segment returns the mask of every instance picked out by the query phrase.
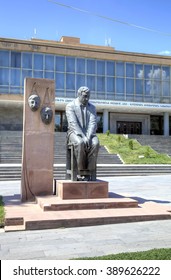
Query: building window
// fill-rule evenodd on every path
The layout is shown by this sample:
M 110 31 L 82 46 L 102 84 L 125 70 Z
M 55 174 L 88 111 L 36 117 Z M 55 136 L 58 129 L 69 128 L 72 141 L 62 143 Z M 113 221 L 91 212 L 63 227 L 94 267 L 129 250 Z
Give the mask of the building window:
M 96 70 L 95 72 L 96 69 L 95 68 L 95 60 L 93 60 L 87 59 L 87 74 L 95 74 Z
M 7 68 L 0 68 L 0 85 L 9 85 L 9 69 Z
M 76 65 L 76 71 L 77 73 L 81 73 L 84 74 L 85 72 L 85 59 L 79 58 L 77 58 Z
M 97 75 L 105 75 L 105 61 L 97 61 Z
M 126 82 L 126 94 L 134 94 L 134 80 L 132 79 L 128 79 L 127 77 Z
M 13 86 L 20 86 L 21 82 L 20 80 L 21 76 L 21 70 L 17 69 L 11 69 L 11 83 L 9 83 Z
M 87 86 L 89 87 L 90 91 L 95 91 L 95 76 L 90 76 L 89 74 L 87 77 Z
M 45 55 L 45 70 L 54 71 L 54 56 L 52 55 Z
M 5 51 L 0 51 L 0 68 L 1 66 L 5 67 L 9 67 L 9 51 L 7 51 L 3 50 Z
M 110 77 L 107 77 L 107 92 L 113 92 L 114 94 L 115 90 L 115 79 Z
M 124 73 L 124 63 L 122 62 L 116 62 L 116 76 L 119 77 L 124 77 L 125 76 Z
M 126 63 L 126 77 L 129 77 L 134 78 L 134 64 L 130 63 Z
M 75 90 L 75 75 L 73 74 L 66 74 L 66 89 Z
M 75 73 L 75 58 L 70 57 L 66 57 L 66 72 L 70 72 Z
M 124 79 L 122 78 L 116 78 L 116 92 L 117 94 L 121 94 L 122 93 L 123 95 L 124 91 Z
M 23 53 L 22 56 L 22 68 L 27 69 L 32 69 L 32 54 L 30 53 Z
M 17 52 L 11 52 L 11 67 L 16 68 L 21 68 L 21 53 Z
M 65 57 L 61 56 L 56 56 L 56 71 L 61 72 L 65 72 Z
M 115 74 L 115 63 L 110 61 L 107 61 L 107 65 L 106 68 L 107 66 L 107 71 L 106 71 L 108 76 L 114 76 Z
M 41 54 L 34 54 L 34 69 L 37 70 L 43 70 L 43 55 Z
M 77 73 L 76 78 L 76 89 L 80 88 L 80 87 L 85 85 L 85 75 L 78 75 Z
M 98 75 L 97 80 L 97 92 L 105 92 L 105 77 L 101 76 L 103 77 L 99 77 Z
M 65 90 L 64 89 L 64 74 L 60 73 L 56 73 L 56 77 L 55 78 L 56 82 L 55 87 L 56 85 L 56 90 L 61 89 Z

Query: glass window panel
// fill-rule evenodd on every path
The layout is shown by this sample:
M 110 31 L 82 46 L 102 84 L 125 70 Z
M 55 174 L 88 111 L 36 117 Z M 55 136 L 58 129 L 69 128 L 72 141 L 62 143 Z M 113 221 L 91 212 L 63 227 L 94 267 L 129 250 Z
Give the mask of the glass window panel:
M 75 97 L 75 91 L 71 91 L 67 90 L 66 93 L 66 97 L 73 98 Z
M 105 93 L 98 93 L 97 96 L 98 99 L 103 99 L 101 100 L 105 99 Z
M 105 77 L 101 76 L 103 77 L 97 77 L 97 91 L 100 92 L 104 92 L 105 90 Z
M 150 72 L 149 78 L 152 79 L 161 79 L 162 75 L 162 72 L 160 66 L 153 66 L 153 71 Z
M 108 92 L 107 97 L 107 99 L 110 100 L 114 100 L 115 98 L 115 94 L 114 93 L 110 94 Z
M 123 77 L 124 75 L 124 63 L 120 62 L 116 62 L 116 75 L 119 77 Z
M 43 78 L 43 71 L 34 71 L 33 73 L 33 77 L 36 78 Z
M 23 70 L 22 73 L 22 84 L 24 87 L 24 79 L 28 77 L 32 77 L 32 70 Z
M 22 68 L 27 69 L 32 69 L 32 54 L 30 53 L 23 53 L 22 56 Z
M 115 79 L 110 77 L 107 77 L 107 92 L 115 92 Z
M 105 75 L 105 61 L 97 61 L 97 75 Z
M 65 78 L 64 74 L 60 73 L 56 73 L 55 81 L 56 87 L 56 89 L 64 89 L 64 82 Z
M 45 55 L 45 70 L 49 70 L 54 71 L 54 56 L 52 55 Z
M 126 79 L 126 93 L 131 94 L 131 93 L 134 94 L 134 80 L 132 79 Z
M 126 98 L 127 101 L 134 101 L 134 95 L 127 95 Z
M 77 64 L 75 65 L 77 65 L 76 69 L 77 73 L 85 73 L 85 59 L 79 58 L 77 60 Z
M 64 97 L 65 96 L 64 91 L 63 89 L 58 90 L 60 89 L 57 90 L 56 88 L 55 92 L 55 96 L 58 97 Z
M 170 67 L 164 66 L 162 68 L 162 78 L 164 76 L 169 78 L 170 80 Z
M 11 52 L 11 67 L 20 68 L 21 68 L 21 53 L 19 52 Z
M 166 67 L 164 67 L 166 68 L 162 67 L 161 72 L 161 79 L 164 81 L 170 81 L 170 69 Z
M 10 86 L 10 93 L 17 94 L 23 93 L 21 91 L 21 87 L 16 87 L 12 86 L 11 88 Z
M 75 70 L 75 58 L 70 57 L 66 57 L 66 72 L 73 72 L 74 74 Z
M 135 90 L 136 94 L 140 95 L 141 93 L 143 96 L 143 81 L 141 80 L 135 80 Z
M 0 68 L 0 85 L 9 85 L 9 69 L 4 68 Z
M 154 83 L 153 80 L 145 80 L 144 83 L 144 92 L 147 96 L 148 95 L 152 94 L 153 90 Z
M 85 85 L 85 76 L 83 75 L 77 75 L 76 78 L 76 85 L 77 89 L 80 87 Z
M 0 84 L 0 93 L 9 93 L 9 87 L 7 86 L 1 86 Z
M 20 86 L 21 76 L 21 71 L 18 69 L 11 69 L 11 83 L 10 84 L 14 86 Z
M 129 77 L 134 77 L 134 64 L 130 63 L 126 63 L 126 76 Z
M 116 81 L 116 91 L 117 95 L 119 93 L 124 93 L 124 79 L 122 78 L 117 78 Z
M 87 76 L 87 86 L 89 87 L 90 91 L 95 91 L 95 77 L 93 76 Z
M 144 76 L 146 79 L 151 77 L 152 69 L 152 65 L 144 65 Z
M 45 72 L 45 78 L 50 79 L 54 79 L 54 72 L 46 71 Z
M 160 96 L 162 95 L 162 84 L 161 80 L 152 80 L 154 81 L 149 81 L 148 83 L 150 87 L 150 94 L 154 93 L 153 94 L 155 95 Z
M 95 60 L 92 60 L 88 59 L 87 62 L 87 74 L 95 74 Z
M 65 57 L 61 56 L 56 56 L 56 71 L 63 72 L 65 72 Z
M 166 81 L 164 81 L 162 82 L 163 96 L 170 96 L 170 82 Z
M 9 67 L 9 51 L 0 51 L 0 66 Z
M 34 54 L 34 69 L 37 70 L 43 70 L 43 55 L 41 54 Z
M 113 62 L 107 61 L 107 75 L 112 76 L 116 75 L 115 74 L 115 63 Z
M 68 89 L 75 90 L 75 75 L 73 74 L 66 74 L 66 88 Z
M 160 65 L 153 65 L 153 70 L 158 70 L 159 69 L 160 71 L 161 67 Z
M 115 100 L 117 100 L 121 101 L 125 100 L 125 97 L 123 93 L 121 94 L 116 95 L 118 94 L 115 95 Z
M 143 79 L 144 78 L 144 74 L 143 65 L 139 64 L 135 64 L 135 77 L 138 78 Z

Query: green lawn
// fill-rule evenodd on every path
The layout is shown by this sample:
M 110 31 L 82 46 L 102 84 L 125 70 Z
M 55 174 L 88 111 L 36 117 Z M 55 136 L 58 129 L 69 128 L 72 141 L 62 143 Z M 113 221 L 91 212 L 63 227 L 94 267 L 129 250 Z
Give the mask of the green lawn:
M 117 254 L 113 254 L 104 256 L 94 257 L 90 258 L 90 257 L 81 258 L 77 258 L 78 261 L 78 259 L 81 260 L 171 260 L 171 249 L 166 249 L 162 248 L 164 249 L 154 249 L 146 251 L 138 252 L 123 253 Z
M 97 134 L 98 138 L 99 138 L 100 144 L 106 146 L 107 148 L 110 153 L 119 154 L 124 163 L 129 164 L 171 164 L 171 158 L 165 154 L 160 154 L 153 150 L 151 147 L 147 146 L 143 146 L 138 142 L 134 139 L 126 139 L 124 136 L 120 135 L 111 134 L 105 133 L 107 134 Z

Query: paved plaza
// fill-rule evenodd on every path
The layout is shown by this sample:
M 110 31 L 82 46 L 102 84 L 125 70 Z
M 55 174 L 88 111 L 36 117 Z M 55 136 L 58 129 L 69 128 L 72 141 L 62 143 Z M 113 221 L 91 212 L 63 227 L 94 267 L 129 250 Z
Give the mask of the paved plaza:
M 105 225 L 84 227 L 68 228 L 63 228 L 47 230 L 26 231 L 12 232 L 4 232 L 2 228 L 0 231 L 0 259 L 4 260 L 13 259 L 59 259 L 61 260 L 89 256 L 95 256 L 125 252 L 129 252 L 147 250 L 155 248 L 171 248 L 171 219 L 169 220 L 151 221 L 131 223 L 126 223 Z M 158 175 L 156 176 L 112 177 L 100 178 L 109 182 L 109 189 L 110 193 L 116 193 L 119 195 L 136 199 L 140 203 L 144 203 L 150 201 L 160 204 L 167 205 L 171 211 L 171 175 Z M 6 182 L 0 182 L 0 194 L 4 196 L 12 195 L 20 193 L 20 181 L 8 181 Z

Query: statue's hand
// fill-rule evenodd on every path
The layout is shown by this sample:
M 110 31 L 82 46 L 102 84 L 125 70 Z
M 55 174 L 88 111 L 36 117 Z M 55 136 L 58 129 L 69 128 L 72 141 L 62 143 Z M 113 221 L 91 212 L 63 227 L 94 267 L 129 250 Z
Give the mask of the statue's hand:
M 87 148 L 89 144 L 87 137 L 85 135 L 83 138 L 84 144 L 85 142 L 85 144 Z

